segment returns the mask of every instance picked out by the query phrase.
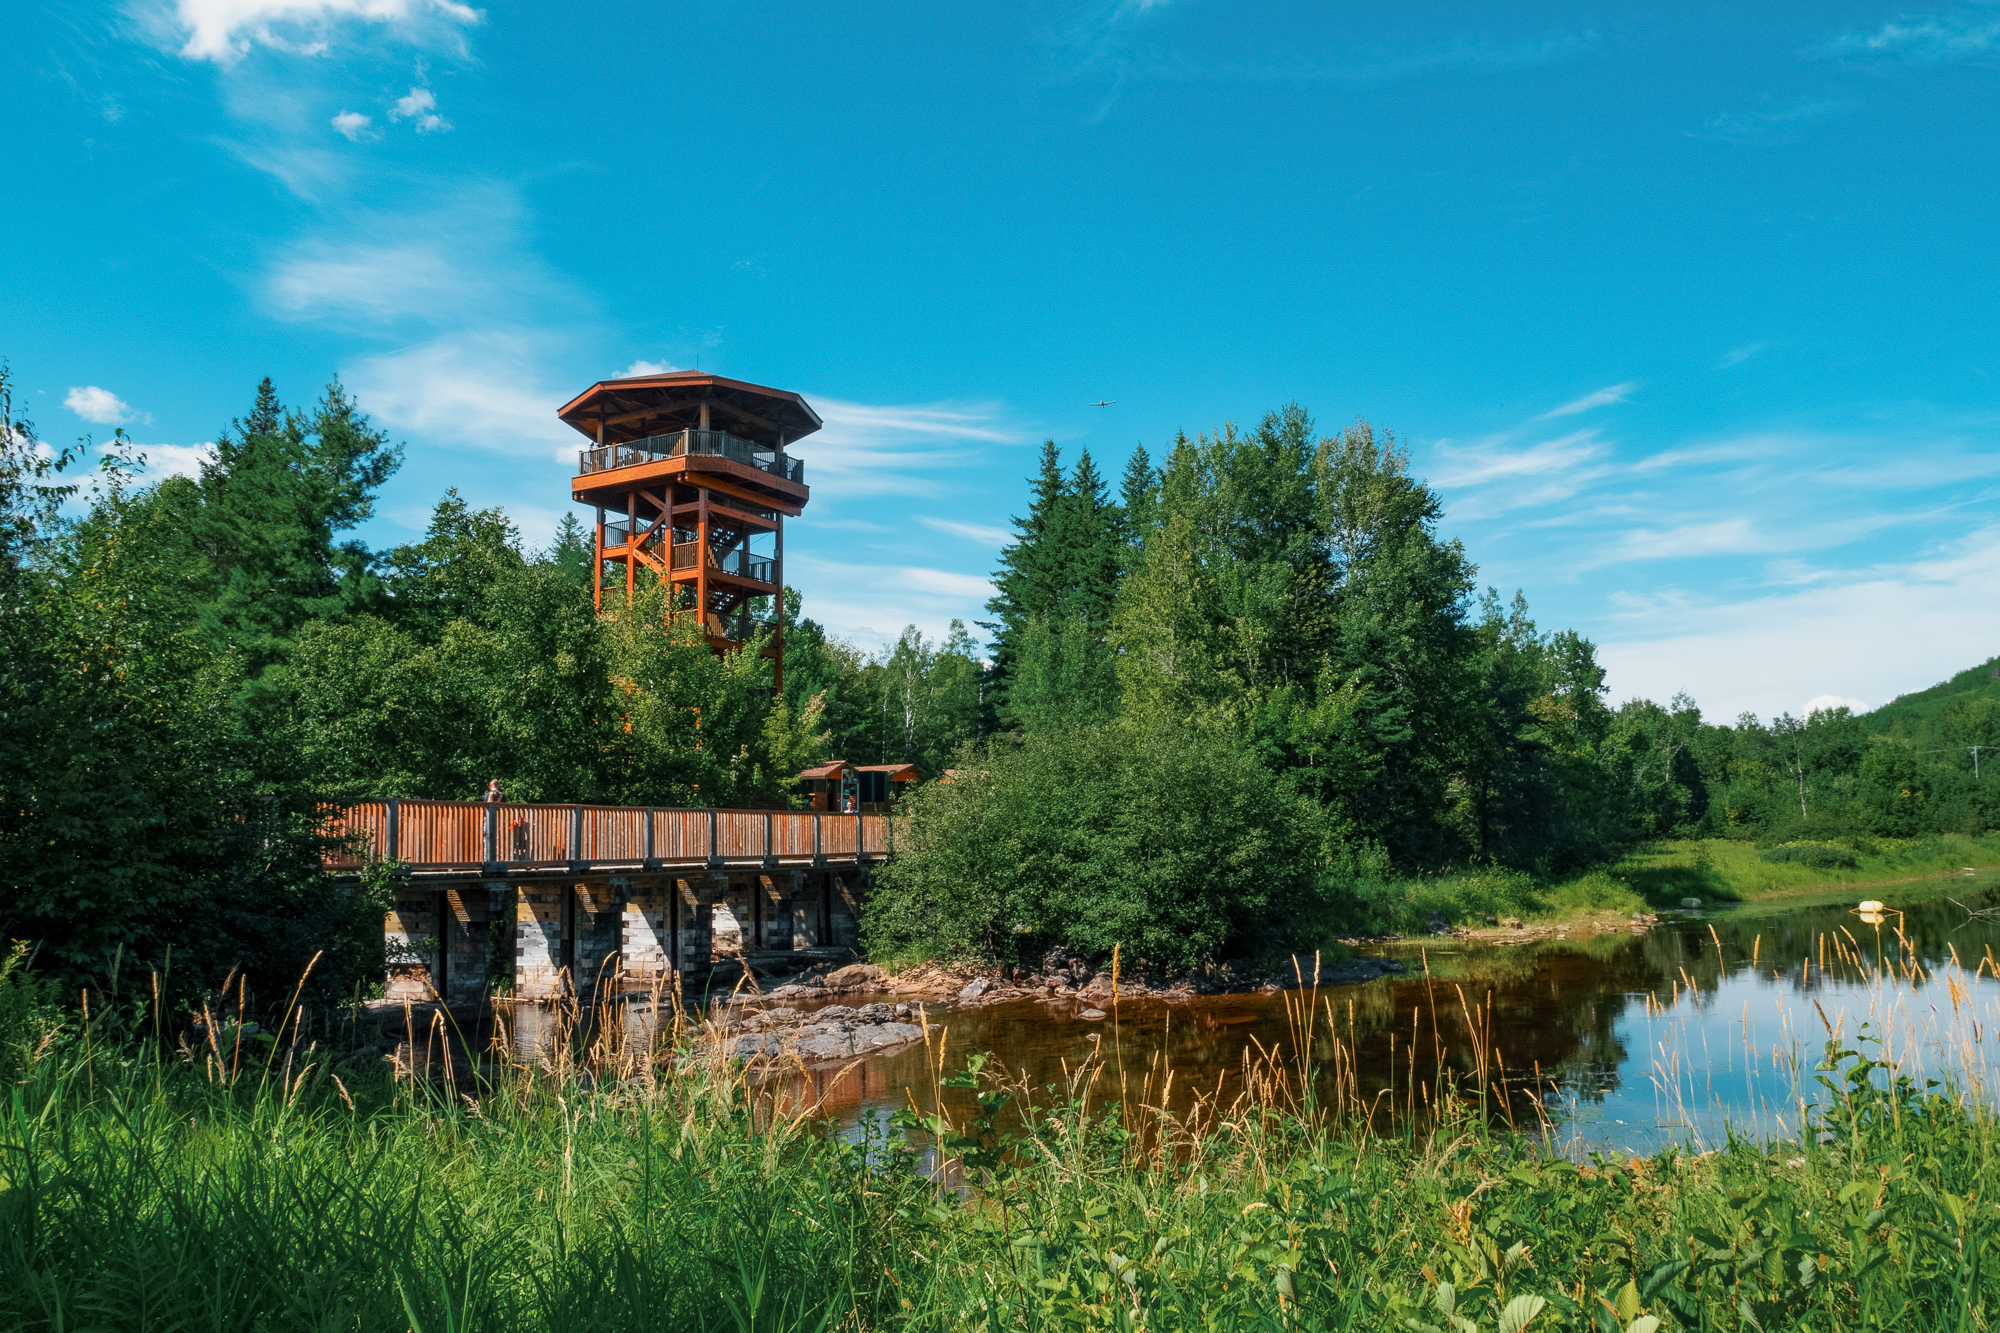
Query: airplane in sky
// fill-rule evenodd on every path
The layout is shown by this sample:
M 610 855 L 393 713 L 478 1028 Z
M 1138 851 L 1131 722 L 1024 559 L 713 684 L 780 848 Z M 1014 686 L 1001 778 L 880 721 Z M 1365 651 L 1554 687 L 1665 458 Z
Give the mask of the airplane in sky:
M 1103 407 L 1112 405 L 1118 400 L 1105 400 L 1086 405 L 1088 406 L 1097 407 Z

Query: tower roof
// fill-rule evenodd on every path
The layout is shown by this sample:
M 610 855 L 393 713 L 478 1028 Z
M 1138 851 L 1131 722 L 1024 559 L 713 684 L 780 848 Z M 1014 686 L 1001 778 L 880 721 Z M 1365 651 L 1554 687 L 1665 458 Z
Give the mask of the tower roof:
M 701 405 L 708 404 L 713 428 L 766 447 L 781 447 L 820 429 L 822 421 L 799 394 L 697 371 L 677 371 L 664 374 L 600 381 L 558 410 L 559 417 L 592 441 L 598 441 L 601 420 L 603 443 L 621 443 L 699 426 Z

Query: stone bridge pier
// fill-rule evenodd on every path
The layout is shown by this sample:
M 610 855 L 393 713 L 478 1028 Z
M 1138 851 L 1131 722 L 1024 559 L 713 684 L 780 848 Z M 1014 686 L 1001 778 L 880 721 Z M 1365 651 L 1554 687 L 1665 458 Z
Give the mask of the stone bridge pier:
M 704 977 L 717 963 L 776 953 L 855 947 L 870 871 L 865 867 L 827 869 L 781 867 L 771 870 L 681 870 L 529 877 L 509 875 L 441 883 L 416 875 L 401 881 L 385 924 L 388 997 L 475 1005 L 491 993 L 509 992 L 522 999 L 554 998 L 572 989 L 581 996 L 642 993 Z

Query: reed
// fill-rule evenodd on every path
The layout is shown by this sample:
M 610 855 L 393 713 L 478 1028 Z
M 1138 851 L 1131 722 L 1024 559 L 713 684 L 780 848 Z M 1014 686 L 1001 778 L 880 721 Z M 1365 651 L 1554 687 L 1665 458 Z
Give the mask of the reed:
M 1419 1013 L 1399 1043 L 1401 1080 L 1367 1093 L 1355 1058 L 1354 1019 L 1301 968 L 1285 1048 L 1250 1048 L 1230 1086 L 1184 1091 L 1171 1063 L 1108 1034 L 1052 1088 L 1037 1088 L 928 1029 L 928 1080 L 896 1120 L 836 1134 L 817 1117 L 802 1066 L 748 1068 L 717 1055 L 719 1034 L 664 993 L 604 1006 L 556 1005 L 524 1041 L 525 1010 L 507 1009 L 485 1046 L 440 1021 L 413 1026 L 392 1070 L 330 1060 L 354 1019 L 288 1011 L 267 1036 L 210 1014 L 197 1042 L 159 1014 L 44 1041 L 10 1096 L 0 1128 L 0 1326 L 33 1330 L 230 1328 L 395 1330 L 1276 1329 L 1956 1329 L 1986 1328 L 2000 1294 L 1995 1126 L 1978 1099 L 1836 1032 L 1799 1068 L 1824 1094 L 1794 1133 L 1631 1159 L 1570 1155 L 1492 1043 L 1489 1004 L 1457 984 L 1434 983 L 1428 1034 Z M 1908 990 L 1917 974 L 1890 934 L 1829 940 L 1823 962 Z M 1451 1045 L 1486 1053 L 1451 1063 Z

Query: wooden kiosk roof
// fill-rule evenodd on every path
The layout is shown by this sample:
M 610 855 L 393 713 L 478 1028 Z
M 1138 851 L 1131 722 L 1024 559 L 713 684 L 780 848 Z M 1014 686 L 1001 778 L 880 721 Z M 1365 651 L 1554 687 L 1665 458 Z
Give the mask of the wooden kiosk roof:
M 843 760 L 834 760 L 804 770 L 796 776 L 798 781 L 829 781 L 841 777 L 845 771 L 851 767 Z
M 923 775 L 917 765 L 905 763 L 899 764 L 862 765 L 856 767 L 857 772 L 878 772 L 888 775 L 888 780 L 893 783 L 920 781 Z
M 678 371 L 657 375 L 599 381 L 557 411 L 562 420 L 594 442 L 615 444 L 701 427 L 702 407 L 707 406 L 714 427 L 756 445 L 779 448 L 819 430 L 823 423 L 800 394 L 697 371 Z
M 921 781 L 922 772 L 915 764 L 899 763 L 868 765 L 854 765 L 842 760 L 832 760 L 800 772 L 797 776 L 798 781 L 829 781 L 841 777 L 845 771 L 881 773 L 888 775 L 888 780 L 895 783 Z

